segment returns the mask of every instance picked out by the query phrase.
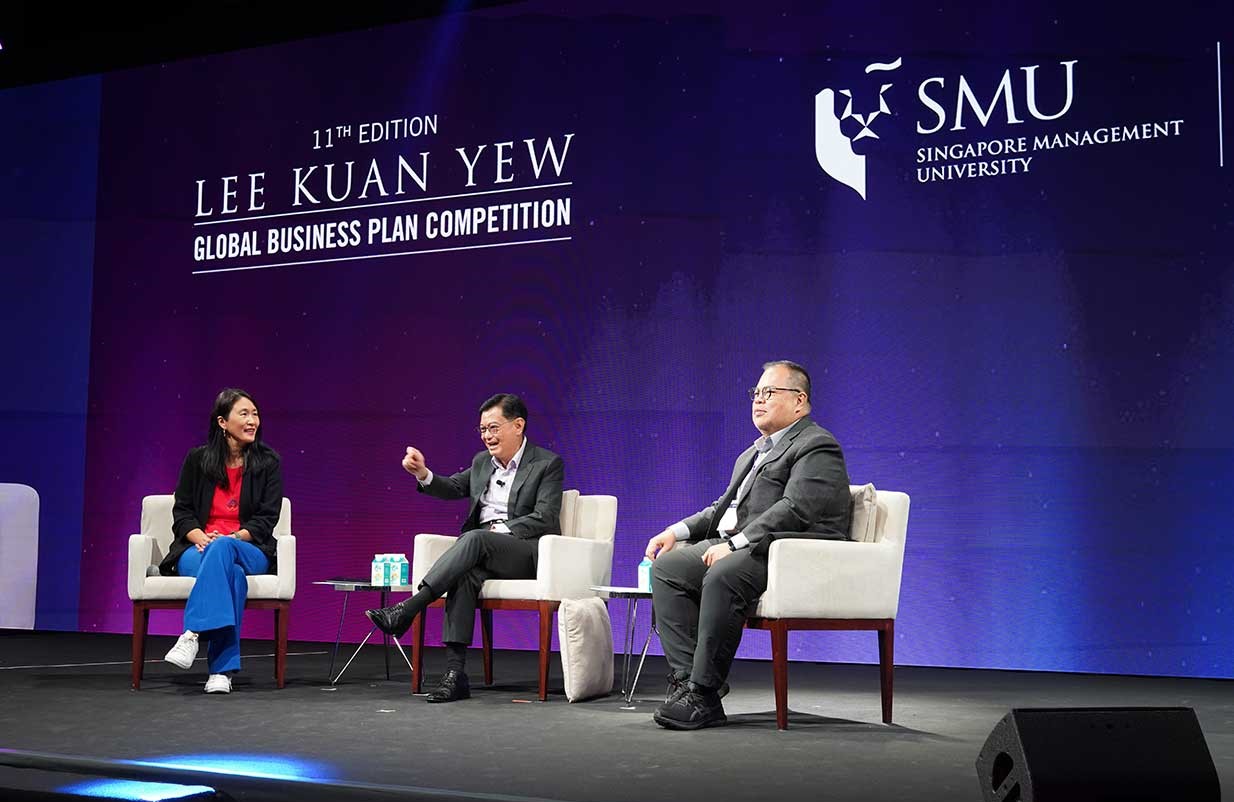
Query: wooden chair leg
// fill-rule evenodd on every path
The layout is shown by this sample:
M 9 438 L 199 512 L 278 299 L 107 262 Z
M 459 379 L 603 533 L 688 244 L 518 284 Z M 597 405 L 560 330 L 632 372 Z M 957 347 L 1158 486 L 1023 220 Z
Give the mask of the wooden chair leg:
M 787 638 L 788 628 L 786 623 L 782 621 L 772 621 L 770 628 L 772 651 L 774 691 L 775 700 L 777 729 L 785 731 L 788 727 L 788 708 L 787 699 L 788 679 Z
M 480 609 L 482 644 L 482 654 L 485 685 L 490 686 L 494 683 L 493 672 L 492 647 L 493 640 L 492 635 L 492 610 Z
M 539 605 L 539 701 L 547 701 L 547 692 L 549 668 L 549 658 L 551 650 L 551 628 L 554 610 L 551 602 L 541 601 Z
M 149 610 L 145 605 L 138 602 L 133 607 L 132 665 L 131 676 L 131 688 L 139 691 L 144 672 L 144 664 L 145 644 L 148 625 Z
M 275 608 L 274 612 L 275 616 L 276 644 L 275 669 L 276 687 L 282 689 L 285 684 L 286 665 L 288 646 L 289 604 L 284 604 Z
M 894 640 L 894 619 L 884 627 L 878 630 L 882 716 L 882 721 L 886 724 L 892 724 L 893 682 L 894 662 L 893 658 Z
M 416 694 L 421 693 L 424 632 L 424 621 L 427 610 L 414 616 L 411 628 L 412 635 L 411 654 L 412 667 L 411 682 L 411 693 Z

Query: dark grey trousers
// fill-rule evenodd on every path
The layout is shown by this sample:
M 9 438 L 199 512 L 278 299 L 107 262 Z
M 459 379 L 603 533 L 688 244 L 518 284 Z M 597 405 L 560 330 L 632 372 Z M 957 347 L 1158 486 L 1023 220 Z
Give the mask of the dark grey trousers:
M 754 556 L 748 547 L 728 555 L 709 568 L 701 560 L 708 547 L 723 541 L 717 538 L 688 545 L 679 545 L 653 562 L 652 579 L 653 602 L 662 647 L 670 668 L 677 674 L 706 687 L 718 688 L 726 679 L 743 633 L 744 622 L 767 585 L 766 555 Z
M 512 535 L 483 529 L 465 531 L 423 578 L 422 585 L 427 585 L 438 598 L 448 593 L 442 635 L 443 643 L 471 644 L 473 638 L 475 613 L 482 584 L 488 579 L 531 579 L 536 577 L 538 553 L 538 539 L 520 539 Z

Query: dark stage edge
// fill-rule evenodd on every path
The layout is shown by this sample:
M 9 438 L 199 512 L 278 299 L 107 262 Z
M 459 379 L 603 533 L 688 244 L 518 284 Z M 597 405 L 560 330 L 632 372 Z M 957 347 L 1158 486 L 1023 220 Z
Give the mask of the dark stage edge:
M 770 663 L 739 660 L 730 678 L 733 691 L 724 701 L 730 725 L 694 733 L 665 732 L 650 720 L 663 689 L 664 661 L 651 657 L 631 712 L 617 695 L 570 705 L 562 694 L 559 656 L 554 652 L 548 703 L 535 702 L 536 654 L 529 652 L 497 652 L 495 686 L 482 687 L 478 650 L 468 657 L 474 698 L 450 705 L 431 705 L 409 694 L 409 672 L 396 652 L 392 656 L 393 680 L 386 681 L 380 647 L 367 647 L 335 690 L 327 690 L 328 644 L 292 643 L 285 689 L 275 688 L 272 657 L 250 657 L 230 696 L 203 695 L 204 661 L 185 673 L 160 662 L 148 662 L 142 691 L 129 689 L 129 636 L 0 630 L 0 748 L 102 759 L 144 759 L 202 753 L 291 757 L 317 765 L 322 782 L 351 783 L 350 790 L 317 784 L 232 792 L 235 799 L 463 798 L 456 794 L 602 802 L 672 800 L 981 800 L 973 761 L 994 724 L 1013 707 L 1185 706 L 1195 708 L 1227 798 L 1234 792 L 1234 685 L 1231 681 L 902 667 L 896 669 L 895 724 L 881 724 L 876 665 L 792 663 L 790 667 L 790 730 L 776 731 Z M 430 687 L 445 661 L 440 648 L 426 654 L 426 674 Z M 160 657 L 174 639 L 151 636 L 147 655 Z M 270 655 L 271 643 L 245 640 L 244 655 Z M 0 788 L 33 771 L 0 768 Z M 81 663 L 110 665 L 16 668 Z

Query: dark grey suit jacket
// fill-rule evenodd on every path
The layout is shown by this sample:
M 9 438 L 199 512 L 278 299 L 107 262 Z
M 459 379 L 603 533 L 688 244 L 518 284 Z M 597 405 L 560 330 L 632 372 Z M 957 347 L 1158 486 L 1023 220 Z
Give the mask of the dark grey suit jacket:
M 563 461 L 559 456 L 528 441 L 511 486 L 506 524 L 512 535 L 521 539 L 535 539 L 547 534 L 560 534 L 560 513 L 564 470 Z M 423 486 L 416 484 L 419 490 L 435 497 L 450 500 L 470 498 L 470 510 L 461 532 L 479 528 L 480 498 L 487 488 L 493 472 L 492 456 L 486 450 L 476 454 L 470 468 L 450 476 L 434 474 L 431 482 Z
M 803 418 L 792 425 L 757 469 L 743 496 L 738 499 L 736 530 L 745 535 L 755 553 L 765 553 L 775 539 L 783 537 L 826 539 L 848 539 L 851 522 L 851 496 L 848 476 L 842 452 L 834 436 L 808 418 Z M 738 492 L 744 473 L 756 456 L 756 446 L 750 446 L 736 461 L 728 489 L 716 502 L 683 521 L 690 531 L 690 541 L 704 540 L 716 536 L 719 520 Z

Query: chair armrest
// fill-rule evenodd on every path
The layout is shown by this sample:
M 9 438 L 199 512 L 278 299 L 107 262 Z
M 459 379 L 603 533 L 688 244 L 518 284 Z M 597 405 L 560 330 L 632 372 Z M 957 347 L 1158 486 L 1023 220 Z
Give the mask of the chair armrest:
M 284 600 L 289 600 L 294 598 L 296 587 L 296 539 L 292 534 L 277 536 L 276 551 L 276 575 L 278 579 L 277 585 L 276 598 Z
M 538 549 L 537 598 L 543 600 L 556 600 L 591 597 L 595 595 L 590 586 L 608 584 L 611 576 L 613 548 L 612 543 L 557 535 L 546 535 L 539 538 Z
M 456 541 L 458 537 L 421 533 L 414 538 L 410 583 L 414 587 L 418 587 L 423 578 L 437 561 Z
M 157 564 L 157 548 L 155 538 L 151 536 L 139 534 L 133 534 L 129 536 L 128 551 L 127 589 L 130 600 L 138 600 L 144 598 L 144 587 L 148 567 Z
M 903 559 L 903 543 L 869 543 L 791 538 L 782 538 L 773 543 L 769 551 L 767 588 L 762 597 L 761 614 L 773 618 L 894 618 L 897 614 Z

